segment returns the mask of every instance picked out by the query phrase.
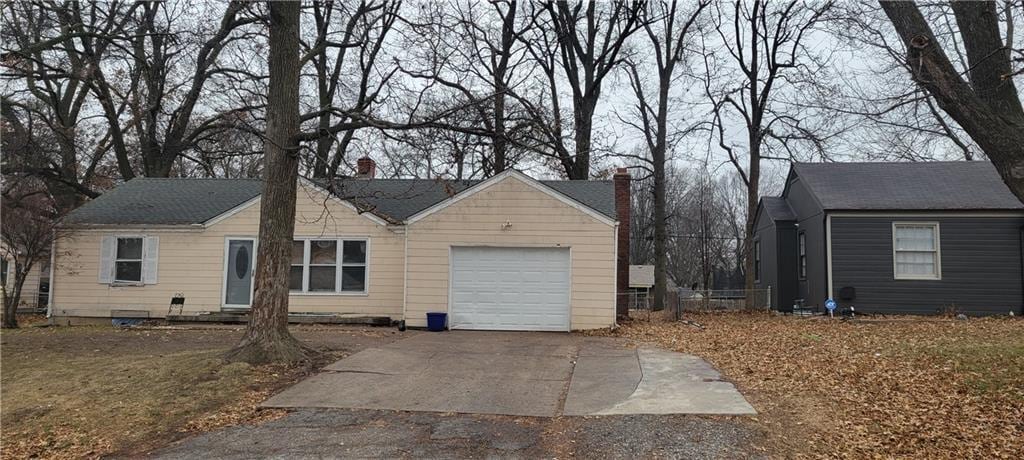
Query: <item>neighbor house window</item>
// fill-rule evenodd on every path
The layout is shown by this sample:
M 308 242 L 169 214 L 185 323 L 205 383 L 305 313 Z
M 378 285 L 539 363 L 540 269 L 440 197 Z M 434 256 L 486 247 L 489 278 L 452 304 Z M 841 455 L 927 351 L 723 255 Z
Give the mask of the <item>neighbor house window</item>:
M 114 264 L 114 282 L 137 283 L 142 283 L 143 259 L 143 237 L 118 237 L 116 243 L 116 254 Z
M 806 279 L 807 272 L 806 265 L 807 261 L 806 252 L 806 242 L 805 233 L 801 232 L 798 235 L 798 261 L 799 279 Z
M 760 281 L 761 277 L 761 245 L 759 240 L 754 240 L 754 275 L 755 281 Z
M 362 293 L 366 291 L 367 264 L 367 239 L 302 239 L 293 241 L 291 269 L 290 274 L 290 290 L 298 292 L 321 292 Z
M 893 231 L 894 277 L 898 279 L 941 279 L 941 272 L 939 223 L 893 223 Z

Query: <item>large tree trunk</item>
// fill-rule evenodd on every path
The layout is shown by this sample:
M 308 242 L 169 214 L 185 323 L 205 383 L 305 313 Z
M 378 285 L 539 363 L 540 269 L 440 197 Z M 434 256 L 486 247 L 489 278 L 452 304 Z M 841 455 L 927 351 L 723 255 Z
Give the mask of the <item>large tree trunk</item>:
M 568 173 L 568 180 L 589 180 L 591 157 L 592 129 L 593 114 L 596 108 L 597 98 L 596 93 L 593 98 L 583 96 L 578 98 L 574 103 L 574 123 L 575 157 L 571 169 Z
M 61 180 L 48 180 L 48 189 L 53 197 L 58 209 L 62 212 L 67 212 L 79 206 L 82 202 L 83 196 L 73 186 L 63 181 L 78 181 L 78 169 L 77 148 L 75 144 L 77 129 L 73 126 L 60 126 L 57 140 L 61 163 L 59 167 Z
M 902 1 L 880 1 L 881 5 L 907 48 L 907 60 L 915 81 L 932 95 L 943 110 L 959 123 L 990 159 L 1011 191 L 1024 202 L 1024 111 L 1012 78 L 1002 78 L 1011 73 L 1009 53 L 999 36 L 999 27 L 994 2 L 951 2 L 970 65 L 970 84 L 963 80 L 948 58 L 916 4 Z
M 294 230 L 298 165 L 297 135 L 299 131 L 299 24 L 300 2 L 270 2 L 270 19 L 269 88 L 265 154 L 264 184 L 261 201 L 259 240 L 254 300 L 248 325 L 240 343 L 225 356 L 227 360 L 259 364 L 273 362 L 294 362 L 308 359 L 311 351 L 295 339 L 287 329 L 289 292 L 289 274 Z
M 757 134 L 751 134 L 750 139 L 750 161 L 748 169 L 747 200 L 747 210 L 745 224 L 745 233 L 744 256 L 746 308 L 751 309 L 755 307 L 754 291 L 757 275 L 755 271 L 754 222 L 756 215 L 759 197 L 760 155 L 761 145 Z
M 517 1 L 511 1 L 505 14 L 502 19 L 502 54 L 498 61 L 494 74 L 494 85 L 495 89 L 494 110 L 493 169 L 493 174 L 499 174 L 507 168 L 507 146 L 508 142 L 506 136 L 506 77 L 508 70 L 508 65 L 516 39 L 514 34 L 515 20 L 518 6 Z
M 654 308 L 661 309 L 665 307 L 667 283 L 667 244 L 668 236 L 667 225 L 666 168 L 668 101 L 673 67 L 670 66 L 659 75 L 659 91 L 656 142 L 652 154 L 652 161 L 654 192 L 654 260 L 655 277 Z

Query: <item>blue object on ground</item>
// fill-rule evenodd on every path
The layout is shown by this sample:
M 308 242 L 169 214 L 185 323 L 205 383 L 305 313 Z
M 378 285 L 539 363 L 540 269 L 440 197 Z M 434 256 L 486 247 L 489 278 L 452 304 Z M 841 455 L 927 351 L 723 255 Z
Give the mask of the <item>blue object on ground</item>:
M 446 320 L 447 314 L 444 312 L 426 312 L 427 320 L 427 327 L 429 331 L 437 332 L 445 330 L 446 326 Z
M 112 318 L 112 325 L 120 327 L 128 327 L 141 325 L 143 323 L 143 319 L 129 318 Z

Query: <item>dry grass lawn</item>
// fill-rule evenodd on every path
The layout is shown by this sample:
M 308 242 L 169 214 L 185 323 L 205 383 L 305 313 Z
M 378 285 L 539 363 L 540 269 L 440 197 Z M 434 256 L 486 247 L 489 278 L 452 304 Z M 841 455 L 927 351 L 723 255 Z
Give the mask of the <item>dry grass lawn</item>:
M 766 452 L 775 457 L 909 458 L 1024 458 L 1024 320 L 1011 318 L 971 319 L 967 321 L 939 318 L 891 318 L 850 321 L 737 313 L 688 315 L 687 319 L 700 324 L 704 329 L 683 323 L 634 321 L 611 334 L 705 357 L 740 388 L 760 413 L 753 421 L 767 433 Z
M 2 332 L 2 374 L 0 378 L 0 421 L 2 458 L 74 458 L 140 454 L 196 431 L 276 417 L 284 412 L 259 410 L 256 406 L 271 393 L 309 373 L 317 365 L 291 368 L 270 366 L 254 367 L 243 364 L 225 364 L 219 356 L 239 339 L 240 328 L 183 330 L 163 329 L 115 329 L 110 327 L 32 328 Z M 296 328 L 295 335 L 326 352 L 325 361 L 376 343 L 393 340 L 393 329 L 321 328 Z

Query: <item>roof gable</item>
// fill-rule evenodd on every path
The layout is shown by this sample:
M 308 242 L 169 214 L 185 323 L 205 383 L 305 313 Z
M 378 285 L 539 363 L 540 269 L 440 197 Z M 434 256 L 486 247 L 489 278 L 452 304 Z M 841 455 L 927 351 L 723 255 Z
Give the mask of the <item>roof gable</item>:
M 761 197 L 761 205 L 765 211 L 768 217 L 775 221 L 791 221 L 796 220 L 796 215 L 785 198 L 779 197 Z
M 406 223 L 411 224 L 486 189 L 492 185 L 505 180 L 518 180 L 533 188 L 554 198 L 604 223 L 611 225 L 615 224 L 614 193 L 614 185 L 609 181 L 538 181 L 516 170 L 509 169 L 486 180 L 478 182 L 446 199 L 424 209 L 408 217 Z
M 1024 206 L 1004 183 L 992 164 L 984 161 L 930 162 L 906 163 L 880 162 L 874 163 L 793 163 L 790 174 L 798 176 L 808 190 L 825 210 L 1022 210 Z

